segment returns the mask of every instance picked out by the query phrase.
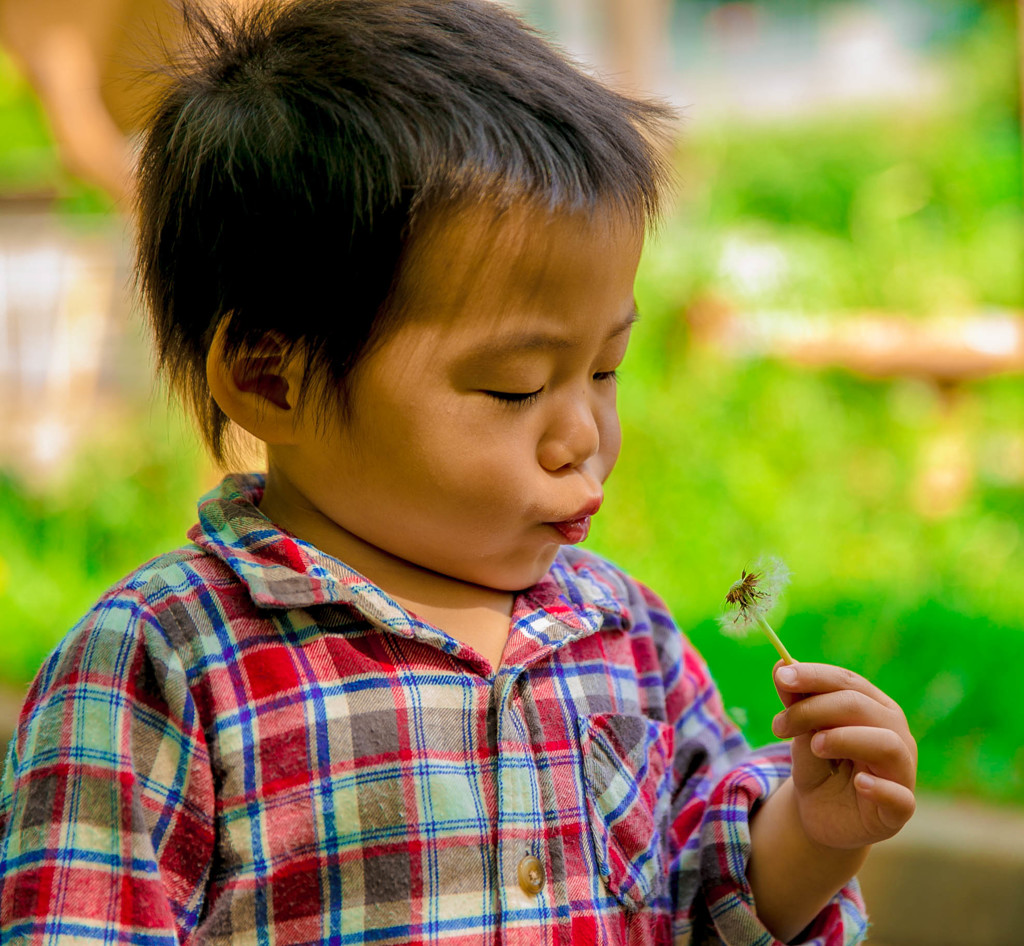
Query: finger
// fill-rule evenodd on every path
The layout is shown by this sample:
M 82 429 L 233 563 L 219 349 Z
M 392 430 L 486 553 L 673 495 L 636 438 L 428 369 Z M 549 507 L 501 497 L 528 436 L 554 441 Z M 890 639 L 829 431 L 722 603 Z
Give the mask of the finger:
M 775 717 L 771 728 L 777 737 L 791 737 L 821 729 L 860 725 L 896 729 L 902 726 L 901 716 L 862 693 L 850 690 L 808 696 L 794 703 Z
M 914 793 L 904 785 L 862 772 L 855 776 L 854 785 L 858 795 L 875 806 L 877 817 L 881 825 L 894 833 L 904 826 L 913 814 L 916 808 Z
M 847 690 L 808 696 L 798 701 L 776 716 L 772 724 L 773 731 L 779 738 L 794 737 L 804 733 L 850 726 L 867 726 L 890 730 L 902 740 L 915 764 L 917 757 L 917 745 L 910 731 L 903 711 L 895 703 L 889 708 L 858 691 Z
M 868 680 L 848 669 L 827 664 L 813 663 L 797 663 L 789 665 L 778 665 L 774 675 L 779 692 L 797 695 L 819 694 L 844 690 L 852 690 L 863 694 L 889 708 L 898 708 L 898 704 Z
M 794 739 L 791 745 L 792 769 L 793 778 L 806 790 L 820 785 L 836 773 L 842 762 L 834 759 L 820 757 L 811 750 L 811 734 L 805 734 Z
M 872 775 L 898 783 L 913 789 L 916 775 L 916 763 L 904 741 L 894 731 L 869 727 L 845 727 L 817 732 L 810 740 L 810 751 L 817 757 L 823 759 L 848 759 L 866 766 Z
M 792 693 L 780 686 L 778 675 L 780 668 L 794 665 L 788 665 L 780 659 L 773 667 L 773 680 L 777 692 L 784 706 L 788 707 L 803 697 L 803 694 Z
M 783 661 L 779 659 L 774 666 L 773 671 L 773 681 L 775 684 L 776 690 L 784 706 L 788 707 L 806 697 L 808 694 L 800 692 L 791 692 L 780 687 L 778 679 L 776 675 L 778 670 L 783 667 L 796 665 L 792 664 L 787 664 Z

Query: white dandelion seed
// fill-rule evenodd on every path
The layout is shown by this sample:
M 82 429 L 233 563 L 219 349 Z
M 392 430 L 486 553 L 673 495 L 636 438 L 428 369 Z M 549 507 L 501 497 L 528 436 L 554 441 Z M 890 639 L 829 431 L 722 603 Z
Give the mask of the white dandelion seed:
M 735 636 L 744 636 L 755 626 L 760 628 L 773 644 L 785 663 L 790 664 L 796 662 L 766 620 L 765 615 L 774 605 L 779 595 L 789 582 L 790 574 L 788 567 L 777 557 L 762 557 L 748 570 L 744 569 L 740 578 L 730 586 L 725 598 L 725 612 L 719 619 L 719 624 L 725 633 Z

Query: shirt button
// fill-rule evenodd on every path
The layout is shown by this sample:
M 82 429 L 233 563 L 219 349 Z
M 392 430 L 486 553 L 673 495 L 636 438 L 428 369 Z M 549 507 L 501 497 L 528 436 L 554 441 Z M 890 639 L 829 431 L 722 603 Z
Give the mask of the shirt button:
M 518 879 L 521 889 L 528 895 L 537 895 L 541 890 L 545 880 L 543 867 L 540 860 L 532 855 L 528 855 L 519 862 L 518 869 Z

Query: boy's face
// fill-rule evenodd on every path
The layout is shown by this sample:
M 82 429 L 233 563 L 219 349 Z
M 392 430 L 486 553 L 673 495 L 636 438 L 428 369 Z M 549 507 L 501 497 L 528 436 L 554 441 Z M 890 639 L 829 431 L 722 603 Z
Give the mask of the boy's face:
M 582 541 L 603 496 L 602 486 L 617 459 L 620 443 L 614 372 L 624 356 L 635 315 L 633 285 L 643 238 L 633 224 L 607 215 L 552 216 L 520 207 L 497 217 L 485 207 L 428 225 L 418 239 L 397 291 L 397 324 L 363 360 L 351 379 L 350 418 L 327 436 L 306 420 L 293 446 L 271 448 L 269 490 L 273 487 L 275 519 L 285 498 L 319 523 L 313 535 L 304 536 L 376 580 L 374 563 L 388 562 L 387 568 L 414 566 L 491 589 L 514 591 L 538 582 L 562 545 Z M 282 522 L 302 535 L 296 520 Z

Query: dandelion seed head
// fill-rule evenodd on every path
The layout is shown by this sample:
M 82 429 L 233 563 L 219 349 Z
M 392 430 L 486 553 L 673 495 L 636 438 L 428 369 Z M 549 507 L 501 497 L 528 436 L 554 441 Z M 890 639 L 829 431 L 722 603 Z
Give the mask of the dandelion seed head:
M 722 631 L 732 636 L 744 636 L 771 610 L 780 594 L 789 582 L 790 574 L 788 567 L 779 558 L 772 556 L 763 556 L 742 572 L 741 577 L 731 585 L 725 597 L 725 612 L 718 618 Z

